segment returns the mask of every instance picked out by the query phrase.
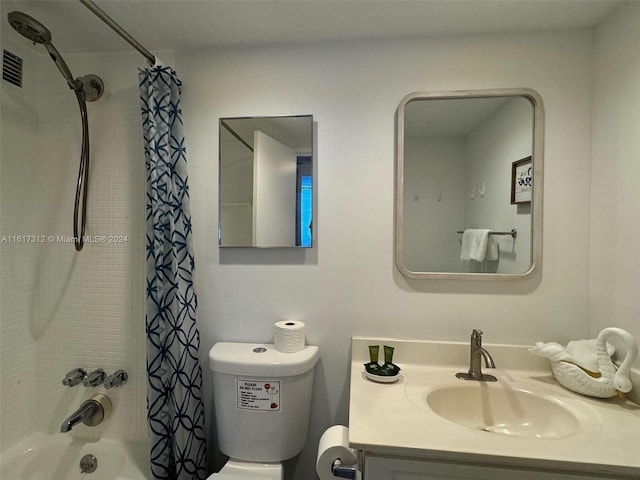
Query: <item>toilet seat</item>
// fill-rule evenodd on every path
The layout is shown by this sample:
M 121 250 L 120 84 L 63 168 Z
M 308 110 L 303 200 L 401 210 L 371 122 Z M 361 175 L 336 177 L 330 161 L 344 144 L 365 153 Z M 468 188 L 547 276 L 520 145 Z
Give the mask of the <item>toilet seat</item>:
M 243 476 L 234 475 L 219 473 L 215 473 L 206 480 L 265 480 L 264 477 L 260 478 L 255 476 L 247 476 L 241 475 Z
M 209 476 L 207 480 L 282 480 L 283 476 L 283 467 L 281 463 L 268 463 L 250 462 L 233 459 L 229 459 L 219 473 L 215 473 Z

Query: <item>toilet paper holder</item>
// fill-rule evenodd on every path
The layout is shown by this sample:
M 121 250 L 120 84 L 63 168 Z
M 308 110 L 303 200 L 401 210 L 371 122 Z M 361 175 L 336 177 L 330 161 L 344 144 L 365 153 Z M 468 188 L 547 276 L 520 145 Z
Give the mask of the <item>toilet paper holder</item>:
M 357 470 L 357 465 L 342 465 L 342 462 L 340 458 L 338 458 L 333 461 L 331 469 L 333 476 L 341 478 L 354 479 L 356 478 Z

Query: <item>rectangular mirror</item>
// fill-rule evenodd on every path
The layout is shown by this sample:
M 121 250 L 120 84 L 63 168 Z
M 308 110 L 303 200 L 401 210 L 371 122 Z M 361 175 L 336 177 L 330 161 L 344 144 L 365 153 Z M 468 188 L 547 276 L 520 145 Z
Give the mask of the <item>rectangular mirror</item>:
M 219 122 L 219 228 L 219 247 L 312 247 L 313 177 L 313 117 L 309 115 L 295 116 L 221 118 Z
M 410 278 L 424 279 L 432 278 L 494 280 L 524 278 L 530 276 L 540 266 L 542 229 L 543 139 L 543 104 L 538 93 L 529 89 L 501 89 L 494 90 L 420 93 L 412 93 L 401 101 L 396 114 L 396 193 L 395 216 L 395 262 L 401 273 Z

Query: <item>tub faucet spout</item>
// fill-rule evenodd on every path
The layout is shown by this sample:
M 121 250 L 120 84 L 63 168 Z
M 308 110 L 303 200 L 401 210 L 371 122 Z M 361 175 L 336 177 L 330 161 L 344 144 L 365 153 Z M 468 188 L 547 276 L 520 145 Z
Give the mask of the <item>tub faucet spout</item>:
M 89 402 L 84 402 L 79 408 L 66 419 L 62 423 L 60 431 L 64 433 L 71 431 L 74 426 L 81 422 L 83 422 L 94 416 L 97 413 L 98 407 L 96 404 Z
M 60 430 L 63 433 L 71 431 L 73 427 L 81 422 L 89 426 L 96 426 L 111 415 L 112 405 L 108 397 L 99 394 L 83 402 L 79 408 L 63 421 Z

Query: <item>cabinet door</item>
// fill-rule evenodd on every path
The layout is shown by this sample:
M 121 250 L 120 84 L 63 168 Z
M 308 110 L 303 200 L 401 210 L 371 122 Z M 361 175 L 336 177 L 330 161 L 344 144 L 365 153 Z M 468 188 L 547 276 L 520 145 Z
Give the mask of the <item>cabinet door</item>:
M 417 460 L 365 454 L 363 480 L 582 480 L 589 479 L 593 480 L 593 476 L 586 477 L 575 474 L 571 474 L 536 471 L 532 469 L 522 469 L 490 467 L 423 460 Z

